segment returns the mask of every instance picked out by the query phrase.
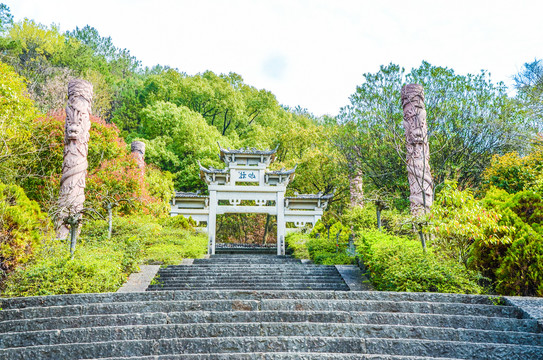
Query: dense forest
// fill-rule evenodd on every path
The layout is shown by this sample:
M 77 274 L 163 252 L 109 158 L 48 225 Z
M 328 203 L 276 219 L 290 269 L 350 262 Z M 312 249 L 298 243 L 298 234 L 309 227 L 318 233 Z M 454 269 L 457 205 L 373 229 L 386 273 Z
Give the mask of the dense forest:
M 115 208 L 122 245 L 111 258 L 120 257 L 123 265 L 115 277 L 120 282 L 146 256 L 151 260 L 147 240 L 130 237 L 127 233 L 146 222 L 151 225 L 138 231 L 149 238 L 176 226 L 205 244 L 192 230 L 190 222 L 168 220 L 168 203 L 173 191 L 206 191 L 205 183 L 199 178 L 198 160 L 205 166 L 223 167 L 218 158 L 218 144 L 231 148 L 278 149 L 274 169 L 297 167 L 296 176 L 288 192 L 335 194 L 323 222 L 310 233 L 293 236 L 289 243 L 296 253 L 311 257 L 316 262 L 351 262 L 352 256 L 336 256 L 326 242 L 325 229 L 343 230 L 342 242 L 353 232 L 377 288 L 388 290 L 485 292 L 543 296 L 543 136 L 543 61 L 528 62 L 515 77 L 516 95 L 511 97 L 504 83 L 494 83 L 487 72 L 462 75 L 452 69 L 423 62 L 418 68 L 407 70 L 396 64 L 384 65 L 365 75 L 338 115 L 317 117 L 306 109 L 282 106 L 271 92 L 246 84 L 239 73 L 217 74 L 207 70 L 192 76 L 178 69 L 161 66 L 145 67 L 128 50 L 116 47 L 110 37 L 102 37 L 98 30 L 88 25 L 62 33 L 56 25 L 47 26 L 28 19 L 15 22 L 7 6 L 0 3 L 0 269 L 7 294 L 53 293 L 53 287 L 37 291 L 33 286 L 45 278 L 37 273 L 55 267 L 57 276 L 71 278 L 74 271 L 70 261 L 89 262 L 89 253 L 107 245 L 101 220 L 89 220 L 80 234 L 84 239 L 79 260 L 52 254 L 63 246 L 49 241 L 61 174 L 67 82 L 78 77 L 92 82 L 94 91 L 87 185 L 87 206 L 104 217 L 104 199 L 131 199 Z M 417 219 L 409 214 L 409 189 L 405 159 L 405 140 L 400 92 L 405 83 L 417 83 L 424 86 L 432 173 L 436 200 L 431 213 Z M 270 226 L 265 217 L 248 215 L 221 219 L 218 227 L 226 240 L 262 241 L 265 226 Z M 142 182 L 137 175 L 139 171 L 127 145 L 134 140 L 146 142 L 146 174 Z M 172 250 L 169 240 L 155 245 L 155 259 Z M 71 292 L 89 291 L 88 287 L 71 285 L 58 291 Z M 436 280 L 445 273 L 459 275 L 462 280 Z M 425 274 L 400 271 L 418 264 Z M 420 247 L 418 231 L 429 241 L 427 250 Z M 196 257 L 201 250 L 192 249 L 178 254 Z M 29 284 L 25 290 L 17 289 L 14 283 Z M 108 288 L 89 288 L 93 291 L 110 291 L 115 285 Z M 382 215 L 382 224 L 376 222 L 375 213 Z

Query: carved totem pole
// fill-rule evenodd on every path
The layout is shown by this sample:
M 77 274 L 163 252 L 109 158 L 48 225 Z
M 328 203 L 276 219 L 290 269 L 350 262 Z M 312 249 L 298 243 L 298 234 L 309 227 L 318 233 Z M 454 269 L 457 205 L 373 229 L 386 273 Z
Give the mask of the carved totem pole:
M 411 211 L 412 215 L 418 215 L 428 211 L 433 203 L 433 182 L 430 170 L 429 161 L 429 148 L 427 134 L 426 112 L 425 107 L 423 86 L 416 84 L 408 84 L 403 87 L 401 93 L 401 97 L 404 114 L 404 119 L 403 123 L 406 135 L 406 158 L 408 175 L 408 179 L 410 187 L 410 194 Z
M 351 206 L 354 207 L 359 206 L 363 206 L 364 202 L 363 197 L 364 197 L 363 184 L 363 173 L 359 170 L 354 174 L 349 177 L 350 198 Z
M 145 143 L 141 141 L 133 141 L 131 144 L 131 152 L 135 158 L 137 162 L 138 166 L 141 171 L 141 176 L 143 177 L 145 173 L 145 160 L 144 162 L 145 154 Z
M 62 239 L 68 238 L 69 229 L 66 224 L 66 219 L 72 216 L 79 214 L 83 208 L 83 204 L 85 200 L 85 188 L 88 163 L 87 159 L 88 151 L 89 132 L 91 124 L 90 119 L 93 90 L 92 84 L 84 80 L 78 79 L 74 79 L 69 82 L 68 87 L 68 102 L 66 110 L 64 159 L 60 184 L 59 205 L 59 215 L 56 226 L 57 238 Z

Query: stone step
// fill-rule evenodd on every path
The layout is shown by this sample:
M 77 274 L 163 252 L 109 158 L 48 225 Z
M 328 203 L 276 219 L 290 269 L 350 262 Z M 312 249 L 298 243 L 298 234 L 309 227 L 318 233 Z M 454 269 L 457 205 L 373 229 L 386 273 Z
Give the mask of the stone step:
M 125 326 L 96 327 L 28 332 L 13 332 L 0 335 L 0 348 L 9 348 L 48 345 L 113 341 L 185 338 L 249 337 L 308 336 L 333 337 L 350 337 L 392 339 L 419 339 L 441 341 L 454 341 L 470 343 L 484 343 L 507 344 L 534 346 L 543 346 L 543 334 L 534 334 L 522 332 L 513 332 L 459 329 L 397 325 L 383 325 L 324 323 L 255 323 L 216 323 L 172 324 Z
M 442 341 L 403 339 L 382 339 L 378 338 L 297 336 L 289 337 L 259 337 L 236 337 L 141 340 L 132 340 L 52 345 L 44 345 L 5 349 L 0 350 L 0 358 L 14 360 L 25 359 L 75 359 L 157 355 L 176 354 L 242 353 L 283 352 L 295 351 L 302 353 L 330 353 L 355 354 L 396 355 L 430 357 L 443 357 L 478 360 L 543 360 L 543 347 L 537 346 L 484 343 L 472 343 L 453 341 Z
M 243 264 L 301 264 L 302 262 L 298 259 L 281 259 L 265 258 L 255 259 L 243 258 L 242 257 L 235 259 L 225 259 L 227 258 L 219 259 L 214 258 L 208 259 L 194 259 L 192 264 L 226 264 L 230 263 Z
M 436 327 L 458 329 L 466 329 L 539 333 L 539 328 L 536 320 L 474 316 L 404 313 L 366 312 L 326 311 L 259 311 L 255 312 L 245 311 L 188 311 L 180 312 L 156 312 L 94 315 L 61 316 L 15 320 L 8 320 L 0 322 L 0 333 L 76 328 L 81 327 L 95 327 L 141 325 L 210 323 L 285 322 L 330 323 L 380 325 L 390 325 Z
M 151 294 L 145 292 L 129 293 L 70 294 L 64 295 L 6 298 L 0 299 L 0 308 L 11 309 L 30 307 L 80 305 L 96 303 L 154 301 L 223 299 L 242 300 L 287 299 L 319 299 L 393 301 L 410 301 L 436 303 L 456 303 L 492 305 L 492 300 L 489 296 L 481 295 L 450 294 L 436 293 L 413 293 L 366 291 L 349 292 L 317 291 L 263 291 L 259 292 L 230 290 L 230 291 L 202 290 L 198 291 L 174 291 Z
M 277 254 L 277 250 L 276 247 L 256 248 L 253 247 L 249 248 L 230 248 L 216 247 L 215 255 L 239 255 L 252 256 L 259 255 L 272 256 Z
M 204 264 L 182 265 L 172 265 L 160 269 L 161 272 L 166 270 L 171 271 L 187 270 L 202 269 L 211 271 L 214 270 L 220 271 L 221 270 L 240 270 L 238 269 L 269 271 L 273 270 L 284 271 L 296 271 L 303 270 L 307 271 L 316 270 L 327 271 L 325 270 L 333 271 L 337 271 L 336 266 L 314 265 L 294 264 L 286 266 L 283 264 L 244 264 L 241 263 L 237 264 Z
M 330 300 L 308 299 L 265 299 L 260 302 L 260 310 L 278 310 L 289 311 L 302 310 L 325 311 L 329 310 L 338 311 L 373 311 L 392 312 L 415 313 L 432 313 L 483 316 L 521 318 L 523 313 L 515 307 L 511 306 L 502 306 L 475 304 L 449 303 L 408 302 L 402 301 L 395 302 L 387 301 L 359 300 Z
M 413 313 L 498 317 L 521 318 L 522 314 L 517 308 L 510 306 L 501 306 L 474 304 L 450 303 L 438 303 L 403 301 L 346 300 L 298 299 L 262 299 L 260 300 L 199 300 L 195 301 L 187 300 L 96 303 L 85 305 L 73 305 L 42 307 L 31 307 L 19 309 L 6 309 L 1 312 L 2 320 L 9 320 L 56 317 L 107 314 L 116 314 L 158 312 L 200 311 L 254 311 L 258 310 L 283 311 L 355 311 L 378 312 Z
M 195 290 L 210 289 L 221 290 L 219 289 L 230 290 L 235 289 L 260 291 L 261 290 L 320 290 L 343 291 L 350 291 L 349 287 L 345 284 L 312 284 L 298 283 L 285 285 L 263 284 L 246 284 L 241 283 L 237 284 L 192 284 L 175 285 L 169 286 L 168 284 L 160 285 L 150 285 L 145 291 L 160 291 L 183 290 Z
M 281 281 L 278 280 L 274 281 L 252 281 L 248 280 L 244 281 L 235 280 L 235 279 L 220 281 L 221 280 L 197 281 L 193 281 L 189 279 L 173 279 L 169 280 L 165 280 L 161 281 L 159 280 L 147 287 L 165 287 L 188 286 L 192 288 L 197 287 L 201 287 L 204 289 L 211 286 L 215 287 L 218 286 L 222 288 L 230 288 L 240 290 L 235 288 L 235 286 L 272 286 L 284 288 L 289 291 L 289 286 L 300 288 L 300 286 L 310 287 L 313 289 L 321 287 L 334 286 L 338 286 L 343 287 L 348 285 L 340 280 L 317 281 L 306 279 L 300 279 L 295 282 Z
M 231 270 L 225 269 L 225 271 L 194 268 L 195 269 L 179 270 L 159 270 L 156 274 L 165 275 L 190 275 L 217 276 L 233 276 L 231 275 L 240 276 L 283 276 L 294 275 L 301 276 L 306 275 L 329 276 L 338 276 L 341 274 L 336 270 L 310 270 L 306 269 L 302 270 L 273 271 L 263 270 L 247 270 L 241 269 Z
M 287 259 L 292 259 L 299 260 L 290 255 L 286 255 L 266 254 L 257 254 L 253 255 L 243 254 L 213 254 L 215 255 L 210 255 L 210 259 L 223 258 L 229 259 L 232 258 L 253 259 L 264 258 Z
M 196 269 L 192 269 L 190 270 L 184 270 L 180 271 L 174 270 L 162 270 L 157 273 L 157 275 L 164 276 L 172 275 L 176 276 L 193 275 L 218 276 L 224 275 L 235 276 L 237 275 L 242 276 L 246 275 L 261 276 L 280 276 L 295 275 L 302 276 L 306 275 L 323 276 L 340 276 L 339 272 L 335 270 L 318 270 L 316 271 L 306 270 L 272 271 L 259 271 L 238 269 L 234 271 L 226 270 L 222 271 L 218 270 Z
M 340 276 L 336 277 L 309 277 L 311 276 L 301 277 L 275 278 L 259 278 L 247 277 L 243 278 L 239 277 L 225 277 L 221 278 L 207 277 L 194 277 L 188 276 L 186 277 L 167 277 L 155 278 L 155 282 L 160 283 L 169 283 L 167 284 L 177 283 L 209 284 L 210 283 L 214 284 L 221 283 L 227 284 L 232 283 L 266 284 L 270 283 L 275 284 L 283 284 L 287 285 L 291 283 L 302 283 L 300 282 L 309 283 L 344 283 L 342 278 Z
M 330 281 L 344 281 L 340 275 L 329 275 L 325 276 L 319 275 L 291 275 L 278 277 L 274 275 L 259 275 L 255 276 L 250 274 L 238 275 L 233 275 L 225 274 L 217 276 L 201 275 L 203 274 L 195 275 L 187 274 L 189 275 L 182 275 L 178 276 L 170 275 L 161 276 L 155 279 L 157 281 L 172 281 L 176 280 L 182 281 L 186 280 L 195 281 L 226 281 L 230 280 L 243 281 L 264 281 L 295 282 L 299 280 L 321 281 L 325 282 Z
M 288 263 L 291 262 L 301 263 L 300 259 L 289 257 L 267 256 L 248 256 L 225 255 L 221 256 L 212 256 L 207 259 L 194 259 L 195 262 L 224 262 L 233 261 L 244 262 L 244 261 L 248 262 L 267 261 Z
M 165 272 L 158 272 L 156 276 L 164 277 L 187 276 L 205 276 L 209 277 L 230 276 L 228 277 L 237 276 L 243 276 L 274 277 L 297 276 L 332 276 L 337 277 L 341 276 L 339 272 L 327 271 L 322 272 L 302 271 L 278 272 L 264 272 L 242 271 L 237 271 L 233 272 L 229 271 L 220 272 L 216 271 L 211 272 L 207 271 L 200 271 L 193 271 L 177 272 L 173 271 Z
M 390 355 L 377 355 L 326 353 L 301 353 L 297 352 L 277 353 L 264 353 L 232 353 L 214 354 L 172 355 L 156 355 L 140 357 L 126 357 L 102 358 L 102 360 L 181 360 L 228 360 L 232 359 L 237 360 L 291 360 L 289 359 L 304 360 L 336 359 L 343 360 L 461 360 L 459 359 L 438 357 L 430 357 Z M 91 359 L 83 359 L 86 360 L 93 360 Z
M 184 282 L 171 283 L 165 282 L 167 283 L 148 285 L 147 291 L 154 289 L 162 290 L 167 289 L 189 290 L 192 289 L 213 289 L 217 290 L 224 289 L 237 289 L 248 290 L 252 289 L 271 290 L 287 290 L 300 289 L 313 290 L 317 289 L 324 290 L 332 290 L 348 291 L 349 287 L 345 284 L 335 282 L 327 283 L 322 283 L 316 282 L 310 283 L 302 282 L 290 284 L 260 283 L 239 282 L 221 283 L 208 283 L 204 284 L 196 282 L 194 283 L 182 283 Z
M 248 287 L 257 287 L 262 288 L 266 287 L 271 288 L 283 288 L 288 291 L 290 288 L 307 288 L 308 290 L 322 288 L 328 288 L 330 287 L 343 289 L 348 287 L 345 283 L 337 281 L 326 282 L 310 281 L 301 281 L 294 283 L 268 282 L 262 281 L 263 282 L 237 281 L 232 280 L 227 282 L 210 282 L 172 281 L 159 282 L 148 286 L 148 289 L 157 288 L 178 288 L 180 289 L 184 287 L 192 289 L 197 288 L 207 289 L 211 287 L 225 289 L 227 288 L 236 289 L 236 285 L 246 289 Z

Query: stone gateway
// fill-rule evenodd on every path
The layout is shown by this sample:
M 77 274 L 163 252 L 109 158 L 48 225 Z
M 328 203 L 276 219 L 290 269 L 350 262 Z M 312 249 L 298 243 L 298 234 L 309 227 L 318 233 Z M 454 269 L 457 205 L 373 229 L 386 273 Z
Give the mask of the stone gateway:
M 220 159 L 228 166 L 224 169 L 207 168 L 200 165 L 200 174 L 203 180 L 208 184 L 209 196 L 200 195 L 195 193 L 176 192 L 171 205 L 171 216 L 182 215 L 186 217 L 191 217 L 198 222 L 205 223 L 209 237 L 208 253 L 215 254 L 216 215 L 234 213 L 257 213 L 277 216 L 277 255 L 285 255 L 285 236 L 288 222 L 298 227 L 302 227 L 307 224 L 316 225 L 333 194 L 297 194 L 292 197 L 285 197 L 287 186 L 294 177 L 296 168 L 285 170 L 269 171 L 268 167 L 275 159 L 276 149 L 270 150 L 242 149 L 224 149 L 220 147 Z

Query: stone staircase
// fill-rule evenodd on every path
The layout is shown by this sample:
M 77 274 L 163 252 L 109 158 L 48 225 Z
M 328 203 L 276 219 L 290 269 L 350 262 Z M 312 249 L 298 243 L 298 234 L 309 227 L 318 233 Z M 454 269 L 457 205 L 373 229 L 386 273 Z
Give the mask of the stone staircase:
M 170 266 L 160 269 L 152 285 L 148 287 L 147 291 L 206 289 L 271 290 L 325 290 L 348 291 L 349 289 L 335 266 L 329 266 L 309 264 L 304 264 L 298 259 L 287 256 L 263 255 L 238 255 L 216 254 L 207 259 L 195 259 L 192 265 L 182 265 Z
M 116 359 L 120 360 L 241 359 L 341 359 L 390 360 L 456 360 L 460 359 L 491 360 L 543 360 L 543 335 L 541 325 L 516 306 L 494 305 L 495 300 L 486 296 L 422 293 L 402 293 L 363 291 L 304 290 L 304 286 L 312 288 L 319 283 L 341 285 L 333 268 L 305 264 L 287 257 L 249 257 L 218 255 L 206 260 L 196 260 L 193 265 L 162 268 L 160 279 L 164 286 L 154 285 L 146 292 L 66 295 L 39 297 L 0 299 L 0 360 Z M 265 282 L 269 279 L 288 279 L 296 288 L 286 291 L 288 282 Z M 246 287 L 247 290 L 233 290 L 228 287 Z M 196 289 L 192 290 L 166 290 L 170 288 Z M 217 280 L 210 279 L 210 274 L 217 276 Z

